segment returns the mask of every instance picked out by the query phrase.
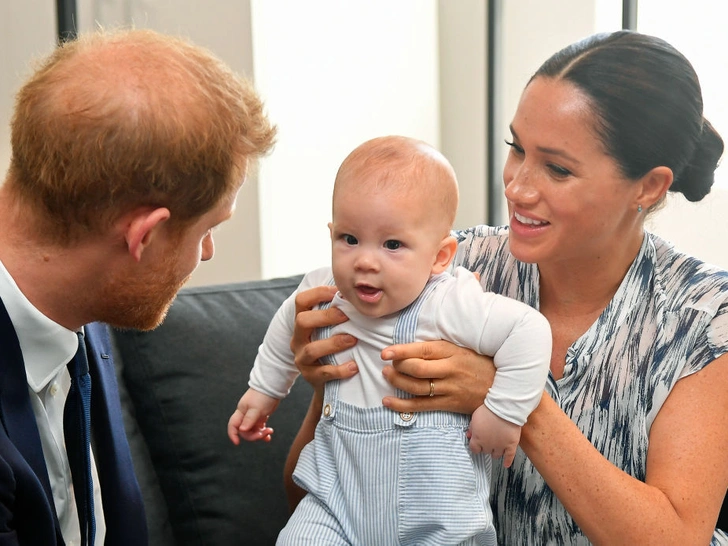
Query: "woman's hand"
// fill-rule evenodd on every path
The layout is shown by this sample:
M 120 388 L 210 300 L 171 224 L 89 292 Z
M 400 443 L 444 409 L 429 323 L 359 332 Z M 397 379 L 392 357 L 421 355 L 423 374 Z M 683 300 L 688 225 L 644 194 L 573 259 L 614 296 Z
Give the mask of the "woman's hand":
M 322 286 L 300 292 L 296 297 L 296 315 L 294 331 L 290 347 L 294 354 L 294 361 L 303 378 L 314 387 L 315 391 L 322 395 L 325 383 L 334 379 L 342 379 L 350 377 L 359 371 L 355 362 L 350 362 L 337 366 L 320 363 L 319 359 L 327 355 L 336 353 L 351 347 L 358 341 L 353 337 L 345 334 L 336 335 L 324 340 L 311 341 L 311 334 L 315 328 L 336 325 L 349 320 L 338 308 L 331 308 L 323 310 L 314 310 L 313 307 L 322 302 L 331 301 L 336 292 L 336 286 Z
M 382 351 L 382 360 L 393 360 L 392 365 L 384 368 L 383 373 L 386 379 L 395 387 L 416 396 L 410 399 L 403 399 L 395 397 L 384 397 L 383 405 L 399 412 L 412 412 L 442 410 L 466 414 L 470 414 L 482 404 L 494 378 L 495 370 L 492 359 L 446 341 L 433 341 L 390 346 Z

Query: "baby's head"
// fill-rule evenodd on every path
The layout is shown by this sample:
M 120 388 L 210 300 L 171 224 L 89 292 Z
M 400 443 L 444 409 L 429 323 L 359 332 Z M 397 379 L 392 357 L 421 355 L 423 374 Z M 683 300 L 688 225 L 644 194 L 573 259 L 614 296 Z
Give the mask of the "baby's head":
M 385 316 L 403 309 L 415 300 L 431 276 L 447 269 L 453 259 L 457 246 L 455 239 L 450 235 L 458 204 L 458 186 L 453 168 L 442 154 L 422 141 L 400 136 L 386 136 L 367 141 L 350 153 L 339 168 L 334 185 L 332 221 L 329 225 L 332 239 L 332 267 L 336 284 L 340 292 L 362 314 L 372 317 Z

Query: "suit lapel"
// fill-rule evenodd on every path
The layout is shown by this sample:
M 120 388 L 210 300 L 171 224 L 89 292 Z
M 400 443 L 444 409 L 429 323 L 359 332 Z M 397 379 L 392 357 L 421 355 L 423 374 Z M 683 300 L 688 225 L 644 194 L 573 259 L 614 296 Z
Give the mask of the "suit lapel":
M 107 326 L 99 323 L 93 323 L 85 326 L 92 384 L 92 429 L 95 442 L 96 462 L 101 488 L 106 526 L 106 545 L 147 545 L 146 517 L 141 494 L 135 474 L 124 426 L 114 367 L 111 357 L 111 346 Z
M 110 546 L 147 545 L 146 519 L 141 493 L 135 475 L 129 447 L 124 428 L 107 327 L 102 324 L 94 323 L 85 326 L 92 382 L 92 429 L 95 441 L 96 463 L 101 487 L 107 531 L 105 545 Z M 3 303 L 0 298 L 0 395 L 0 423 L 10 440 L 30 466 L 41 484 L 53 513 L 57 536 L 60 537 L 60 528 L 55 511 L 51 487 L 38 430 L 29 395 L 22 351 L 14 328 Z
M 0 367 L 0 418 L 9 438 L 28 463 L 40 481 L 50 504 L 54 506 L 53 497 L 37 425 L 30 401 L 23 357 L 16 333 L 2 300 L 0 300 Z

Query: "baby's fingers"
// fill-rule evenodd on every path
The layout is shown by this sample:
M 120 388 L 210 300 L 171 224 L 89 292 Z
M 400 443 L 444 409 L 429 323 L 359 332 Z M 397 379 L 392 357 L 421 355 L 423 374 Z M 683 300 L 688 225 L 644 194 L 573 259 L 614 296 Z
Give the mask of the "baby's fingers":
M 261 424 L 259 428 L 263 428 L 268 417 L 264 415 L 257 409 L 250 408 L 244 415 L 241 423 L 238 428 L 238 431 L 243 433 L 249 430 L 253 429 L 257 422 Z
M 235 411 L 230 418 L 227 427 L 227 434 L 231 441 L 235 445 L 239 445 L 240 441 L 238 430 L 241 425 L 242 421 L 242 415 L 239 411 Z
M 517 445 L 508 445 L 504 451 L 503 460 L 503 466 L 508 469 L 512 464 L 514 460 L 517 449 Z
M 270 442 L 272 438 L 273 429 L 269 427 L 262 427 L 249 430 L 243 432 L 238 430 L 239 437 L 249 442 L 262 441 L 266 442 Z

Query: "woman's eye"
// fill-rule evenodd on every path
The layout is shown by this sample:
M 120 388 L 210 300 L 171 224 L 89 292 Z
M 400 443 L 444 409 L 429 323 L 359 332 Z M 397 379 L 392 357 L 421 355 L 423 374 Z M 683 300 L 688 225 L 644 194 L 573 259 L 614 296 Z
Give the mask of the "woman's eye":
M 566 177 L 571 175 L 573 173 L 567 169 L 557 165 L 551 164 L 547 166 L 556 176 L 561 177 Z
M 346 234 L 342 237 L 346 243 L 350 245 L 354 245 L 358 244 L 358 242 L 357 238 L 352 235 Z
M 384 243 L 384 247 L 389 250 L 395 250 L 399 249 L 402 245 L 403 244 L 399 241 L 395 240 L 388 240 Z
M 505 141 L 506 145 L 507 145 L 512 149 L 514 153 L 521 154 L 524 152 L 523 148 L 514 142 L 506 140 Z

